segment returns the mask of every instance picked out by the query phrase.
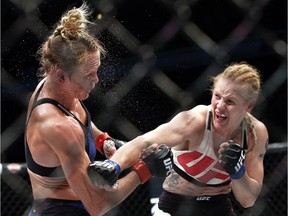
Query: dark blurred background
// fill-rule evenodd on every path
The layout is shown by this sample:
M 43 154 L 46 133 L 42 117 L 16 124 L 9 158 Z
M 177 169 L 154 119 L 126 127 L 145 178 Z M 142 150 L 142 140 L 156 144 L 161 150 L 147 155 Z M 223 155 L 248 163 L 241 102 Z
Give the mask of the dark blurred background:
M 99 72 L 100 82 L 85 103 L 90 111 L 94 122 L 101 130 L 109 132 L 112 136 L 125 140 L 129 140 L 165 122 L 182 110 L 191 108 L 198 104 L 210 104 L 210 95 L 208 89 L 210 85 L 208 77 L 217 74 L 228 64 L 238 61 L 245 61 L 255 66 L 261 71 L 263 84 L 262 93 L 253 112 L 255 116 L 265 123 L 269 131 L 271 149 L 281 149 L 281 158 L 269 162 L 274 168 L 286 157 L 287 135 L 287 0 L 281 0 L 156 0 L 144 1 L 122 0 L 86 0 L 93 10 L 92 19 L 97 24 L 91 27 L 91 31 L 104 45 L 108 51 L 107 57 L 102 60 L 102 65 Z M 36 57 L 37 50 L 51 32 L 56 22 L 58 22 L 63 12 L 75 6 L 80 6 L 83 1 L 49 0 L 1 0 L 1 163 L 25 163 L 23 139 L 27 104 L 28 100 L 38 81 L 36 74 L 39 66 Z M 285 172 L 280 181 L 286 182 L 286 162 L 280 172 Z M 271 167 L 264 172 L 270 172 Z M 286 188 L 280 188 L 286 192 Z

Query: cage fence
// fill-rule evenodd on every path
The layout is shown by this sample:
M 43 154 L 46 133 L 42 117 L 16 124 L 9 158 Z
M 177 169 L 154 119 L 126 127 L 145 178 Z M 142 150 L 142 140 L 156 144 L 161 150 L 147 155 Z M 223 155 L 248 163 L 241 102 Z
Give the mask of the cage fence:
M 118 1 L 86 1 L 92 8 L 96 25 L 91 30 L 103 43 L 109 52 L 99 72 L 100 82 L 85 102 L 96 125 L 103 130 L 120 139 L 129 140 L 156 127 L 166 121 L 181 110 L 188 109 L 198 104 L 209 104 L 210 96 L 207 90 L 209 83 L 207 77 L 215 75 L 226 65 L 234 61 L 247 61 L 260 69 L 263 80 L 262 92 L 253 114 L 265 123 L 270 135 L 270 144 L 265 160 L 265 178 L 260 196 L 253 208 L 246 210 L 242 209 L 231 195 L 236 210 L 239 215 L 287 216 L 287 70 L 286 52 L 287 44 L 287 20 L 282 18 L 286 16 L 287 0 L 234 0 L 212 1 L 199 0 L 189 1 L 171 1 L 167 0 L 137 1 L 128 0 Z M 82 1 L 33 0 L 29 1 L 3 0 L 1 4 L 2 31 L 1 64 L 1 161 L 2 165 L 1 180 L 1 215 L 25 215 L 31 205 L 32 197 L 29 180 L 26 174 L 23 142 L 27 101 L 37 82 L 36 76 L 38 65 L 35 56 L 37 49 L 50 33 L 52 27 L 66 9 L 73 6 L 80 6 Z M 120 205 L 106 215 L 157 215 L 157 198 L 151 196 L 152 192 L 149 183 L 140 186 Z

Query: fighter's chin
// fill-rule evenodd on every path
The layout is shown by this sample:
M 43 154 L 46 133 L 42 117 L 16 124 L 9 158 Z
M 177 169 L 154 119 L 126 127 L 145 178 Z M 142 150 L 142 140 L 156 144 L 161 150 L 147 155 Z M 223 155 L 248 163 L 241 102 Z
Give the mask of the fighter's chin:
M 79 95 L 78 99 L 80 100 L 84 100 L 88 98 L 90 94 L 90 92 L 84 92 L 80 95 Z
M 217 128 L 222 129 L 220 128 L 225 128 L 228 124 L 228 120 L 227 119 L 225 120 L 221 119 L 223 120 L 217 119 L 219 118 L 214 118 L 213 123 L 214 127 Z

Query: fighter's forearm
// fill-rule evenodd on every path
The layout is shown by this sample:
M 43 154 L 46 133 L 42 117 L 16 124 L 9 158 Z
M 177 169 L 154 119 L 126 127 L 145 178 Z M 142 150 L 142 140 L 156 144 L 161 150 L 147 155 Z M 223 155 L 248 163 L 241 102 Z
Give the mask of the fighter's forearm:
M 123 170 L 127 168 L 130 167 L 138 161 L 140 157 L 141 153 L 142 150 L 146 148 L 153 143 L 151 143 L 146 142 L 141 136 L 140 136 L 129 142 L 128 142 L 122 147 L 116 151 L 116 153 L 109 159 L 116 162 L 120 165 L 122 171 Z
M 238 202 L 240 203 L 242 207 L 247 208 L 253 206 L 258 197 L 261 190 L 261 187 L 262 185 L 254 179 L 250 178 L 247 174 L 247 173 L 240 179 L 236 180 L 232 180 L 232 187 L 233 193 Z
M 120 179 L 119 178 L 119 183 L 117 189 L 112 191 L 106 191 L 101 195 L 105 197 L 106 202 L 102 204 L 104 208 L 102 209 L 101 214 L 102 215 L 106 213 L 126 199 L 136 188 L 140 184 L 140 180 L 138 175 L 136 172 L 132 171 L 124 177 Z

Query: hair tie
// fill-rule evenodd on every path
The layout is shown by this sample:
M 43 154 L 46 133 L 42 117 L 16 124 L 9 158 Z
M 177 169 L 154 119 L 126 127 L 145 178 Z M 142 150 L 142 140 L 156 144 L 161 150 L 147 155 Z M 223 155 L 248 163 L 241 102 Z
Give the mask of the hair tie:
M 67 26 L 69 30 L 74 30 L 75 31 L 79 29 L 79 25 L 78 27 L 75 23 L 71 23 L 69 22 Z

